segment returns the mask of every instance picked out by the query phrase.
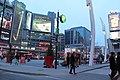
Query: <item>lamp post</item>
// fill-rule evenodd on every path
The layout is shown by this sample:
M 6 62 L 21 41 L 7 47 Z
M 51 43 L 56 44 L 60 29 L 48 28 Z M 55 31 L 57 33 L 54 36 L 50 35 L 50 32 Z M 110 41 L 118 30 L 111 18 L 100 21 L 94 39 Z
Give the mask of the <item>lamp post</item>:
M 56 35 L 56 53 L 55 57 L 56 55 L 55 62 L 55 69 L 57 69 L 57 56 L 58 52 L 57 54 L 58 46 L 58 42 L 59 30 L 59 19 L 61 23 L 65 23 L 66 22 L 66 18 L 64 14 L 63 16 L 63 14 L 59 16 L 59 10 L 57 13 L 57 22 Z
M 105 51 L 104 58 L 104 62 L 108 61 L 107 60 L 107 45 L 106 32 L 105 25 L 102 20 L 101 18 L 100 18 L 102 26 L 102 30 L 104 34 L 105 46 Z
M 94 52 L 95 38 L 95 24 L 94 15 L 93 11 L 92 2 L 91 0 L 86 0 L 86 3 L 88 4 L 86 4 L 89 9 L 90 18 L 91 26 L 91 44 L 90 53 L 89 66 L 92 66 L 93 64 L 93 56 Z
M 55 57 L 56 55 L 55 60 L 55 69 L 57 69 L 57 55 L 58 45 L 58 41 L 59 29 L 59 10 L 57 13 L 57 22 L 56 35 L 56 52 Z

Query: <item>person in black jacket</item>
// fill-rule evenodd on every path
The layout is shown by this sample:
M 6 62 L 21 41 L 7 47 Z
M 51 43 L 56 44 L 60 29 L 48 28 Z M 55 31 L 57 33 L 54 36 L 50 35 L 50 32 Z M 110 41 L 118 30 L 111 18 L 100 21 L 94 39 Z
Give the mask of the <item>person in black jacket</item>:
M 73 69 L 74 74 L 76 74 L 75 69 L 75 55 L 74 57 L 75 53 L 74 51 L 71 55 L 70 60 L 70 66 L 71 66 L 69 74 L 73 74 L 72 71 Z
M 70 57 L 69 54 L 71 53 L 67 53 L 67 60 L 66 58 L 67 62 L 67 67 L 69 68 L 70 61 Z
M 111 52 L 111 55 L 109 59 L 110 63 L 111 75 L 110 74 L 111 79 L 113 79 L 117 72 L 117 67 L 115 57 L 115 53 L 113 52 Z
M 117 68 L 118 74 L 119 75 L 115 76 L 113 80 L 117 80 L 120 76 L 120 51 L 119 53 L 118 51 L 116 60 L 117 64 Z
M 117 69 L 120 76 L 120 52 L 118 52 L 117 55 L 117 60 L 116 58 L 117 64 Z

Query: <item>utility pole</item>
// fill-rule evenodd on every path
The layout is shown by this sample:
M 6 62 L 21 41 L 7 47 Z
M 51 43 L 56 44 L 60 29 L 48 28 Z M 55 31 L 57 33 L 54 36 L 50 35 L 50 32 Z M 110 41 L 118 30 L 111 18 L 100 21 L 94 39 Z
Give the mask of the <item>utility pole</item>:
M 93 64 L 93 56 L 94 52 L 95 38 L 95 24 L 94 15 L 93 11 L 92 2 L 91 0 L 86 0 L 86 3 L 88 4 L 86 4 L 89 9 L 90 18 L 91 26 L 91 44 L 90 53 L 89 66 L 92 66 Z

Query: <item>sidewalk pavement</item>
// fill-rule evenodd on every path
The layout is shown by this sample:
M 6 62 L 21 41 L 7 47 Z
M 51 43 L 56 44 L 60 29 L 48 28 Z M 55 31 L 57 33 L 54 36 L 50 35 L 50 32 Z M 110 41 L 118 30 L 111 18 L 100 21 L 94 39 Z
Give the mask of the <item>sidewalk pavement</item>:
M 10 72 L 22 74 L 32 75 L 39 76 L 48 76 L 63 75 L 69 75 L 69 68 L 65 67 L 63 67 L 60 65 L 58 65 L 57 69 L 53 68 L 43 68 L 43 65 L 39 66 L 41 67 L 35 66 L 34 66 L 23 64 L 14 65 L 16 64 L 9 65 L 11 64 L 3 62 L 0 61 L 0 70 L 7 71 L 5 72 Z M 107 67 L 110 65 L 106 63 L 104 64 L 95 64 L 91 66 L 87 65 L 89 64 L 84 65 L 86 64 L 80 65 L 80 66 L 76 68 L 76 72 L 78 73 L 82 73 L 88 71 L 96 69 L 99 69 L 103 67 Z

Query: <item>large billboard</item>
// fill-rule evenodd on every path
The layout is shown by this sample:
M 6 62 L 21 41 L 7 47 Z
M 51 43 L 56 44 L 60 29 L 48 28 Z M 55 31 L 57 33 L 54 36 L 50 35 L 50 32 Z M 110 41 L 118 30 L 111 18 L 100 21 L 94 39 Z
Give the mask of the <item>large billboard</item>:
M 34 14 L 33 15 L 33 19 L 32 26 L 32 30 L 35 31 L 47 32 L 51 32 L 51 24 L 50 17 L 46 16 L 47 15 Z
M 120 15 L 119 17 L 120 14 L 118 13 L 111 13 L 113 14 L 109 14 L 108 19 L 109 19 L 110 31 L 116 30 L 120 30 Z
M 24 3 L 20 2 L 17 1 L 15 5 L 15 7 L 14 11 L 15 9 L 14 14 L 14 18 L 13 25 L 12 36 L 11 43 L 16 44 L 21 44 L 22 34 L 22 29 L 24 25 L 24 21 L 25 9 L 26 7 Z
M 0 0 L 0 28 L 1 26 L 1 21 L 2 23 L 2 27 L 1 34 L 1 39 L 7 41 L 9 41 L 10 32 L 11 28 L 12 16 L 13 10 L 13 6 L 9 4 L 11 3 L 7 2 L 6 3 L 6 7 L 3 9 L 3 4 Z M 3 11 L 4 9 L 4 15 L 3 15 Z M 3 18 L 3 22 L 2 22 L 2 18 Z M 2 17 L 2 16 L 3 16 L 3 17 Z

